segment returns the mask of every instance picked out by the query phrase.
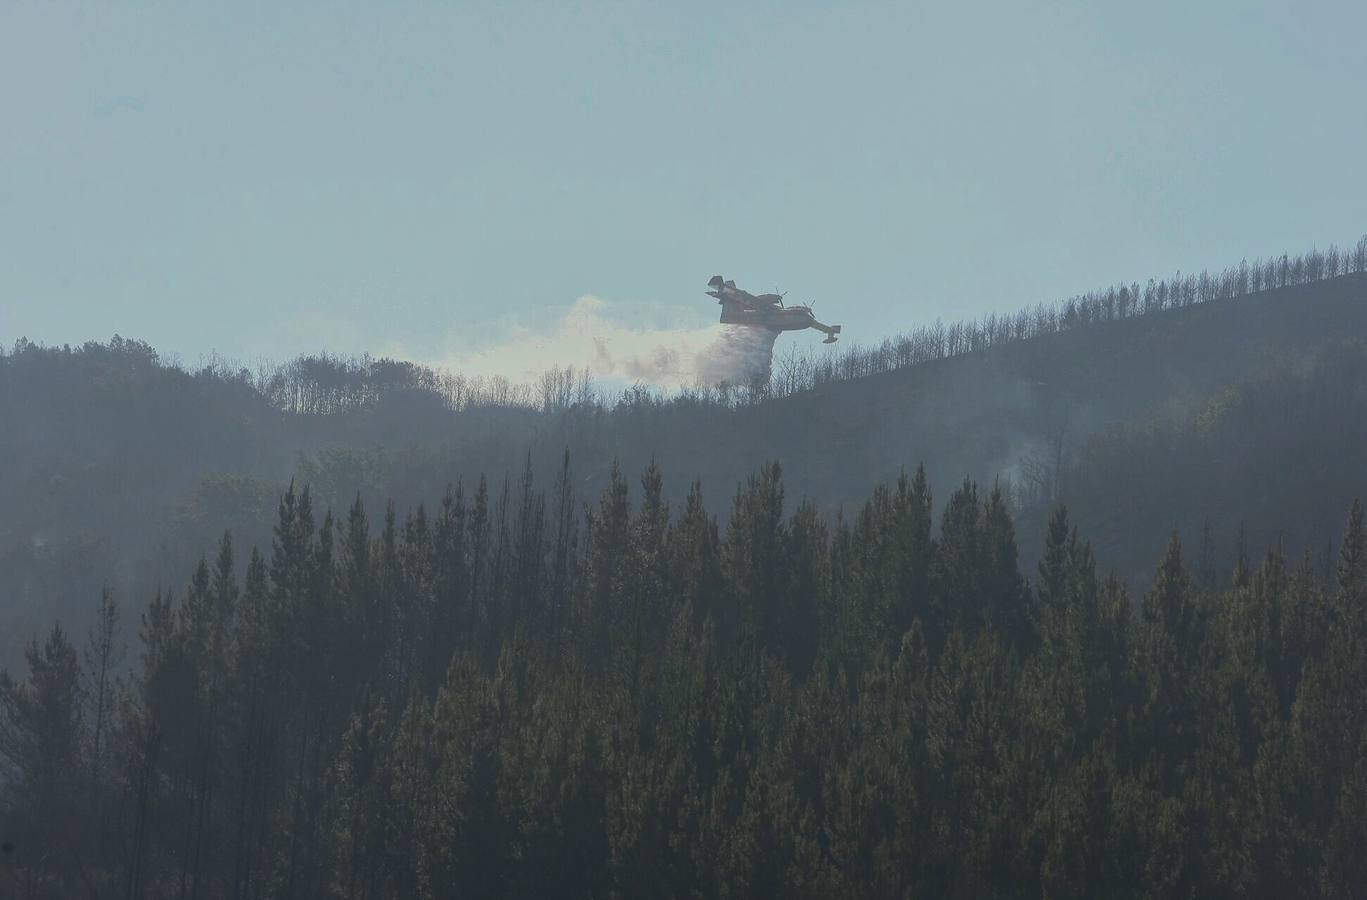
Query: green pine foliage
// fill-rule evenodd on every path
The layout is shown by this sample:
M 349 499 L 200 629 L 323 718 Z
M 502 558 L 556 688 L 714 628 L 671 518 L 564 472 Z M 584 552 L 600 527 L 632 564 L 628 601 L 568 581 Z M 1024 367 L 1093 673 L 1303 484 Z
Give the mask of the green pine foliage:
M 1119 580 L 1098 575 L 1092 550 L 1059 506 L 1049 520 L 1039 565 L 1026 577 L 1003 491 L 964 482 L 934 525 L 927 476 L 920 470 L 876 491 L 863 508 L 833 521 L 786 495 L 779 465 L 765 465 L 735 491 L 727 528 L 719 529 L 696 482 L 681 509 L 670 509 L 660 468 L 648 466 L 636 486 L 617 468 L 592 504 L 576 497 L 568 459 L 547 493 L 528 464 L 517 483 L 451 487 L 432 509 L 387 510 L 376 534 L 359 496 L 341 520 L 316 512 L 309 488 L 292 485 L 281 497 L 270 553 L 242 553 L 227 534 L 193 571 L 184 592 L 157 594 L 141 617 L 141 663 L 119 678 L 116 604 L 106 592 L 85 654 L 58 627 L 26 651 L 27 674 L 0 674 L 0 877 L 7 893 L 24 897 L 804 897 L 1355 896 L 1367 877 L 1367 516 L 1354 503 L 1330 580 L 1311 556 L 1288 561 L 1279 547 L 1224 578 L 1211 570 L 1208 534 L 1195 565 L 1174 533 L 1145 594 L 1134 603 Z

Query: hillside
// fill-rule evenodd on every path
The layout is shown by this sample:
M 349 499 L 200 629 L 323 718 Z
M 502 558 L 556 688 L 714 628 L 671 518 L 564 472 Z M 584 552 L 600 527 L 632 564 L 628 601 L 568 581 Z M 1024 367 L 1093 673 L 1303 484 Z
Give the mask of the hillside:
M 1175 526 L 1195 536 L 1212 515 L 1229 564 L 1240 521 L 1246 521 L 1253 546 L 1276 542 L 1275 528 L 1298 527 L 1288 545 L 1320 549 L 1340 527 L 1331 494 L 1367 491 L 1367 474 L 1349 463 L 1367 449 L 1359 423 L 1367 401 L 1363 364 L 1367 346 L 1367 277 L 1355 275 L 1307 286 L 1286 288 L 1048 335 L 984 352 L 829 386 L 813 397 L 781 401 L 766 410 L 773 428 L 786 421 L 804 421 L 819 452 L 780 454 L 792 479 L 818 498 L 842 498 L 844 473 L 863 473 L 866 486 L 891 480 L 908 460 L 924 460 L 944 478 L 1010 479 L 1022 492 L 1019 525 L 1026 550 L 1039 546 L 1048 505 L 1064 501 L 1097 547 L 1104 566 L 1118 566 L 1127 576 L 1141 576 Z M 1122 540 L 1142 547 L 1133 558 L 1119 555 Z M 1248 483 L 1275 486 L 1277 490 L 1249 492 Z M 802 407 L 785 415 L 777 411 L 787 402 Z M 942 497 L 954 485 L 941 482 L 935 492 Z M 1298 515 L 1288 520 L 1293 496 Z M 1190 441 L 1204 439 L 1200 454 Z
M 361 507 L 320 521 L 307 493 L 291 487 L 280 500 L 271 550 L 245 556 L 226 537 L 177 592 L 158 594 L 144 612 L 131 666 L 121 681 L 116 605 L 106 604 L 86 653 L 57 625 L 29 647 L 20 673 L 0 672 L 0 870 L 31 896 L 271 896 L 434 899 L 457 887 L 480 897 L 1235 897 L 1353 897 L 1363 882 L 1367 802 L 1367 515 L 1352 502 L 1335 568 L 1326 576 L 1275 551 L 1216 586 L 1205 585 L 1176 537 L 1156 562 L 1152 588 L 1137 597 L 1096 570 L 1095 556 L 1060 508 L 1028 582 L 1002 491 L 955 490 L 937 528 L 921 471 L 871 495 L 856 520 L 827 525 L 808 503 L 786 517 L 780 467 L 767 464 L 738 491 L 723 531 L 696 494 L 671 516 L 654 466 L 635 489 L 616 473 L 578 530 L 568 493 L 518 485 L 511 509 L 492 510 L 484 490 L 433 497 L 429 508 L 372 530 Z
M 666 475 L 665 496 L 678 508 L 695 478 L 702 481 L 712 509 L 725 519 L 727 493 L 768 459 L 782 463 L 790 498 L 809 498 L 828 516 L 849 512 L 875 487 L 924 462 L 938 502 L 964 479 L 1010 482 L 1023 555 L 1035 558 L 1049 509 L 1061 499 L 1096 545 L 1100 565 L 1142 580 L 1173 526 L 1196 534 L 1210 521 L 1212 567 L 1230 566 L 1241 521 L 1253 547 L 1272 542 L 1283 528 L 1288 549 L 1323 548 L 1341 526 L 1343 497 L 1364 493 L 1363 476 L 1344 461 L 1362 458 L 1363 335 L 1367 333 L 1367 275 L 1360 273 L 1068 328 L 861 377 L 824 380 L 764 401 L 738 404 L 691 396 L 664 400 L 641 394 L 618 403 L 568 402 L 541 410 L 494 399 L 453 408 L 412 378 L 363 406 L 327 412 L 289 411 L 246 375 L 217 368 L 194 373 L 166 364 L 145 344 L 119 339 L 72 350 L 21 344 L 0 359 L 0 456 L 0 604 L 1 662 L 15 659 L 20 643 L 54 618 L 82 622 L 106 581 L 135 602 L 182 579 L 187 568 L 229 527 L 244 545 L 268 543 L 278 495 L 293 477 L 311 485 L 318 506 L 342 510 L 359 494 L 376 520 L 391 497 L 401 510 L 487 473 L 496 502 L 505 479 L 519 479 L 526 463 L 546 487 L 568 450 L 577 504 L 590 502 L 606 482 L 613 459 L 630 475 L 655 460 Z M 1295 414 L 1297 427 L 1270 441 L 1265 413 Z M 1250 493 L 1248 478 L 1276 488 Z

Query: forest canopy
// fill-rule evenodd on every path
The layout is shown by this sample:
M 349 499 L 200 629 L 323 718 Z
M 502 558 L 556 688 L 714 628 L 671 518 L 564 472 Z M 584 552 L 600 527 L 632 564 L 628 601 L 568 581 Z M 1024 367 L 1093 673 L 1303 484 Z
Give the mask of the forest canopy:
M 1053 512 L 1040 564 L 1024 571 L 1003 493 L 963 482 L 937 516 L 923 470 L 878 489 L 855 515 L 828 523 L 807 503 L 785 515 L 781 468 L 766 464 L 737 491 L 721 529 L 694 484 L 681 508 L 669 506 L 658 467 L 646 468 L 635 490 L 618 468 L 590 508 L 578 507 L 568 457 L 545 491 L 529 466 L 516 483 L 453 485 L 437 503 L 400 514 L 391 504 L 375 534 L 359 500 L 341 516 L 316 510 L 307 485 L 282 494 L 268 550 L 239 549 L 227 533 L 179 591 L 157 595 L 142 617 L 132 673 L 118 678 L 117 604 L 106 597 L 87 641 L 56 627 L 27 649 L 28 672 L 0 676 L 0 759 L 5 765 L 3 878 L 33 895 L 426 897 L 469 896 L 1349 896 L 1366 876 L 1360 851 L 1367 829 L 1367 523 L 1354 502 L 1332 571 L 1274 549 L 1208 579 L 1196 573 L 1174 533 L 1142 598 L 1102 575 L 1062 506 Z

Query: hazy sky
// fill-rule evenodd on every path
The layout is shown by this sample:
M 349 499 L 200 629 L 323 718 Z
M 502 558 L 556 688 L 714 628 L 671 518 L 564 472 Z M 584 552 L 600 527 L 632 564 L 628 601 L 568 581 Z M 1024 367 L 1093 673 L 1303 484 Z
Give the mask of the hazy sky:
M 788 289 L 855 340 L 872 340 L 930 319 L 1021 307 L 1109 283 L 1355 239 L 1367 229 L 1367 2 L 1231 2 L 774 4 L 276 4 L 12 4 L 0 8 L 0 342 L 24 335 L 50 344 L 135 335 L 192 362 L 209 350 L 246 361 L 326 348 L 513 371 L 556 361 L 581 361 L 598 329 L 623 349 L 714 322 L 718 307 L 702 293 L 707 277 L 720 272 L 755 290 Z M 783 340 L 817 345 L 818 333 Z

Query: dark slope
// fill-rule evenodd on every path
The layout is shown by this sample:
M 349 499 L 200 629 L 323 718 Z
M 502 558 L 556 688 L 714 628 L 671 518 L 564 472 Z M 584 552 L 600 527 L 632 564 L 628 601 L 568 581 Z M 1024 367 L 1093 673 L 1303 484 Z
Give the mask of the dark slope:
M 1348 466 L 1365 448 L 1342 423 L 1359 421 L 1367 410 L 1358 364 L 1367 334 L 1367 277 L 1357 275 L 1083 328 L 904 370 L 828 386 L 816 395 L 779 401 L 762 410 L 773 428 L 800 421 L 807 439 L 779 453 L 794 484 L 823 501 L 849 500 L 870 484 L 894 479 L 900 467 L 924 459 L 941 498 L 962 477 L 1010 479 L 1025 496 L 1019 523 L 1027 551 L 1037 545 L 1041 503 L 1058 498 L 1074 507 L 1085 533 L 1098 542 L 1103 561 L 1136 576 L 1161 549 L 1171 527 L 1182 527 L 1193 539 L 1208 515 L 1221 527 L 1221 551 L 1231 550 L 1240 519 L 1253 528 L 1291 525 L 1281 505 L 1295 495 L 1303 524 L 1324 513 L 1323 531 L 1301 530 L 1296 539 L 1322 547 L 1317 538 L 1341 531 L 1339 496 L 1367 490 L 1360 468 Z M 1243 399 L 1204 458 L 1183 457 L 1183 437 L 1228 406 L 1235 395 Z M 1255 464 L 1251 455 L 1292 446 L 1275 472 L 1270 459 Z M 1121 553 L 1119 544 L 1134 538 L 1139 544 L 1134 553 Z M 1277 535 L 1258 530 L 1255 546 L 1275 540 Z M 1135 451 L 1125 468 L 1116 462 L 1130 446 Z M 1262 484 L 1272 478 L 1282 486 L 1270 494 Z M 1298 413 L 1294 425 L 1281 414 Z
M 579 499 L 592 500 L 615 458 L 632 477 L 654 458 L 665 473 L 667 494 L 677 505 L 693 479 L 702 479 L 711 510 L 725 518 L 730 492 L 764 460 L 781 461 L 790 498 L 806 496 L 833 515 L 905 469 L 924 462 L 941 501 L 961 479 L 1008 479 L 1019 495 L 1018 525 L 1027 559 L 1037 550 L 1046 509 L 1058 498 L 1068 503 L 1100 552 L 1101 565 L 1141 577 L 1173 525 L 1190 533 L 1211 516 L 1223 557 L 1228 557 L 1240 519 L 1252 529 L 1294 524 L 1297 545 L 1315 545 L 1341 528 L 1342 497 L 1364 490 L 1354 460 L 1364 458 L 1360 432 L 1336 423 L 1362 419 L 1363 395 L 1349 385 L 1327 395 L 1323 385 L 1359 377 L 1357 337 L 1367 333 L 1367 276 L 1352 276 L 1091 325 L 738 408 L 687 400 L 580 406 L 545 414 L 523 408 L 479 407 L 453 412 L 422 390 L 393 391 L 366 409 L 330 415 L 284 414 L 245 379 L 162 366 L 147 346 L 125 341 L 68 351 L 28 348 L 0 359 L 0 632 L 7 636 L 2 659 L 55 615 L 77 623 L 106 579 L 135 598 L 182 581 L 189 565 L 229 526 L 244 543 L 268 543 L 278 492 L 294 475 L 313 485 L 318 505 L 342 511 L 359 494 L 375 517 L 390 496 L 402 507 L 439 495 L 446 483 L 489 475 L 495 500 L 505 476 L 517 480 L 528 458 L 540 483 L 548 487 L 568 447 Z M 1291 404 L 1299 414 L 1294 433 L 1263 416 L 1273 403 Z M 1330 396 L 1333 402 L 1306 404 L 1307 396 Z M 1275 492 L 1256 487 L 1268 478 L 1278 482 Z
M 609 454 L 617 456 L 630 471 L 640 468 L 652 455 L 675 480 L 701 477 L 712 495 L 737 483 L 766 458 L 782 461 L 791 488 L 832 510 L 863 497 L 873 485 L 893 480 L 901 469 L 924 462 L 942 496 L 964 477 L 1023 479 L 1023 459 L 1050 461 L 1062 444 L 1065 460 L 1084 447 L 1088 437 L 1118 423 L 1180 422 L 1204 409 L 1218 391 L 1250 379 L 1285 371 L 1367 331 L 1367 277 L 1359 275 L 1080 328 L 906 369 L 823 386 L 813 391 L 734 410 L 680 405 L 627 409 L 566 437 L 586 437 L 601 454 L 589 464 L 605 470 Z
M 841 479 L 854 472 L 878 482 L 896 476 L 897 467 L 914 459 L 960 471 L 939 473 L 942 478 L 1016 473 L 1022 450 L 1041 449 L 1061 432 L 1070 446 L 1113 423 L 1179 418 L 1203 406 L 1216 390 L 1305 358 L 1318 349 L 1367 333 L 1367 277 L 1351 276 L 1311 286 L 1290 288 L 1083 328 L 900 371 L 827 386 L 817 393 L 770 403 L 750 419 L 772 427 L 801 422 L 810 450 L 792 457 L 813 456 L 811 471 L 789 468 L 798 483 L 811 484 L 815 496 L 839 496 Z

